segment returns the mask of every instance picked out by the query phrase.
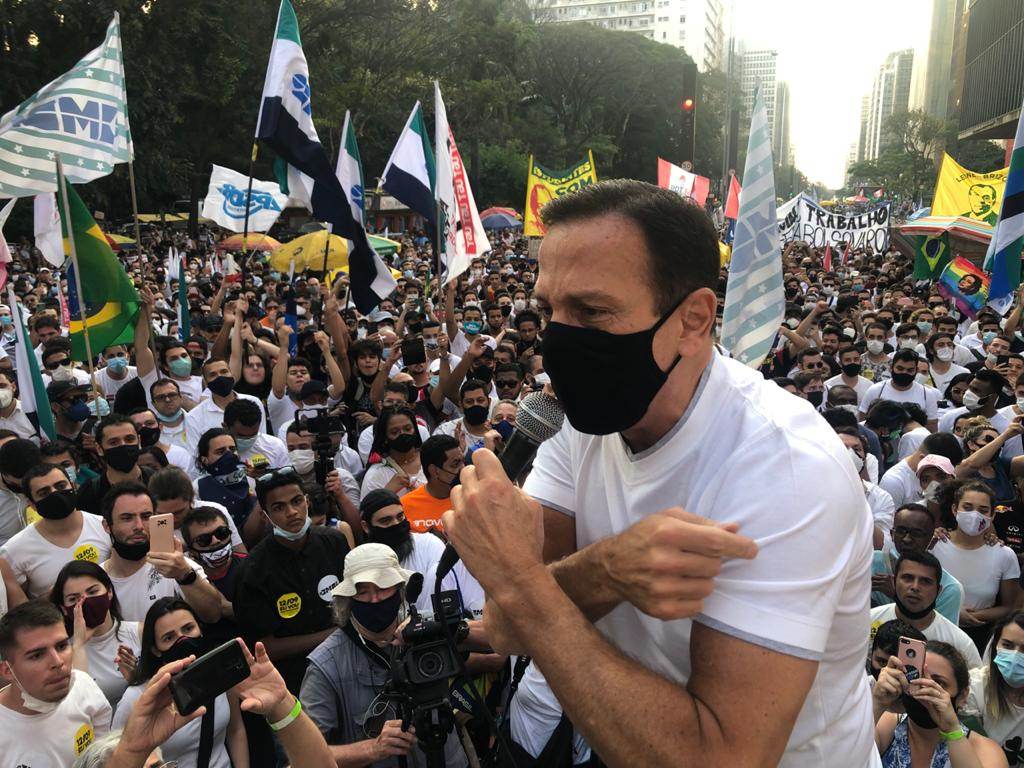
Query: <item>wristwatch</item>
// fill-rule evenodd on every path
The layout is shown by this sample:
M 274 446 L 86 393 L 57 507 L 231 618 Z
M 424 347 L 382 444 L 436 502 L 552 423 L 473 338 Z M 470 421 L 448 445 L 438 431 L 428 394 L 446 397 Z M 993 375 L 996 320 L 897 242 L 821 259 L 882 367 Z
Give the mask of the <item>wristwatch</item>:
M 197 572 L 191 568 L 187 576 L 181 579 L 176 579 L 176 583 L 182 586 L 188 586 L 194 583 L 197 579 Z

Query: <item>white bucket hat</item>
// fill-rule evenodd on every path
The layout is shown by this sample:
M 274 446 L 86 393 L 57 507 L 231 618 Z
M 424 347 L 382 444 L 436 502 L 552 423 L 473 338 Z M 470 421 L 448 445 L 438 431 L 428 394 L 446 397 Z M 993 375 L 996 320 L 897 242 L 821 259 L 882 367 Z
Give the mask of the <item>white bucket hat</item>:
M 369 582 L 382 589 L 407 583 L 413 572 L 401 568 L 397 555 L 389 546 L 378 543 L 367 543 L 352 549 L 345 557 L 343 579 L 331 592 L 332 596 L 352 597 L 357 594 L 356 584 L 363 582 Z

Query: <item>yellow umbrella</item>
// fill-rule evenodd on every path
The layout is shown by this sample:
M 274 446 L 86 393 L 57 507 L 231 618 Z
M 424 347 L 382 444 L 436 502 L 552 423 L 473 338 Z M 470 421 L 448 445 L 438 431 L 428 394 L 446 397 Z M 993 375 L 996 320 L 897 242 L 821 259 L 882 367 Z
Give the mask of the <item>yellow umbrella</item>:
M 327 269 L 348 269 L 348 253 L 346 239 L 336 235 L 329 235 L 326 230 L 318 230 L 295 239 L 275 249 L 270 255 L 270 264 L 276 271 L 289 272 L 293 260 L 295 273 L 306 269 L 322 271 L 324 267 L 324 258 L 325 248 L 329 248 L 327 256 Z

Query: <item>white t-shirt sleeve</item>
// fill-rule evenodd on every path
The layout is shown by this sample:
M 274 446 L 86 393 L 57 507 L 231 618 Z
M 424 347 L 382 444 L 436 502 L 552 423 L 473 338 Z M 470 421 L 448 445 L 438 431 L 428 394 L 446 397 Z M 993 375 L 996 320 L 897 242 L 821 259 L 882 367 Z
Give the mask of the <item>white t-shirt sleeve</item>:
M 1006 546 L 1000 546 L 999 551 L 1002 559 L 1001 564 L 1003 569 L 999 580 L 1017 580 L 1020 576 L 1020 567 L 1019 562 L 1012 549 Z
M 881 384 L 873 385 L 866 391 L 861 399 L 858 407 L 862 413 L 866 413 L 869 409 L 870 405 L 878 398 L 878 395 L 881 390 Z
M 576 516 L 575 491 L 575 475 L 572 469 L 572 460 L 570 452 L 569 430 L 563 429 L 557 434 L 540 445 L 532 470 L 523 487 L 526 493 L 544 505 L 572 517 Z
M 924 386 L 926 404 L 925 411 L 929 421 L 938 420 L 938 402 L 940 398 L 940 394 L 936 388 Z

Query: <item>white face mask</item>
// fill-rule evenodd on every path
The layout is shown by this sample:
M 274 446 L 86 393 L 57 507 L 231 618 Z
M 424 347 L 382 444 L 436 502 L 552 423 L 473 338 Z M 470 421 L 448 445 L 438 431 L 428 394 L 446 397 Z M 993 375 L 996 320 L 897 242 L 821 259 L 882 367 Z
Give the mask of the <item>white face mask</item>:
M 61 382 L 72 381 L 75 379 L 73 371 L 74 370 L 72 365 L 62 365 L 55 369 L 51 377 L 54 382 Z
M 923 385 L 927 386 L 931 386 L 931 379 L 930 374 L 926 373 L 918 373 L 915 378 L 917 382 Z
M 307 474 L 313 470 L 315 459 L 315 455 L 313 449 L 297 449 L 289 452 L 289 458 L 294 469 L 301 475 Z
M 978 410 L 981 406 L 981 398 L 971 390 L 967 389 L 963 396 L 963 404 L 969 411 Z
M 23 704 L 25 708 L 41 714 L 46 714 L 52 712 L 58 708 L 62 702 L 63 698 L 55 702 L 48 702 L 37 698 L 28 693 L 14 674 L 12 667 L 10 673 L 20 691 Z M 71 683 L 68 692 L 69 693 L 74 684 L 75 677 L 72 672 Z
M 1016 401 L 1017 408 L 1024 412 L 1024 397 L 1017 397 Z M 0 391 L 0 406 L 4 405 L 3 404 L 3 391 Z
M 948 362 L 952 360 L 954 352 L 953 348 L 947 347 L 942 348 L 937 348 L 935 351 L 935 355 L 937 359 L 943 362 Z
M 526 300 L 522 299 L 515 299 L 513 303 L 514 310 L 518 313 L 524 311 L 526 308 Z
M 876 355 L 881 354 L 884 348 L 884 341 L 880 340 L 868 340 L 866 343 L 866 347 L 868 351 L 872 354 Z
M 990 520 L 985 516 L 979 512 L 972 510 L 967 511 L 960 511 L 956 513 L 957 527 L 969 536 L 975 536 L 985 531 L 990 526 Z
M 14 397 L 13 389 L 9 388 L 0 389 L 0 408 L 6 408 L 10 406 L 13 401 Z
M 940 484 L 938 481 L 931 481 L 924 489 L 922 493 L 924 499 L 929 502 L 937 501 Z
M 848 448 L 848 453 L 856 471 L 859 475 L 864 465 L 864 459 L 855 452 L 852 448 Z
M 915 349 L 917 345 L 916 339 L 909 338 L 905 338 L 899 340 L 898 344 L 900 349 Z

